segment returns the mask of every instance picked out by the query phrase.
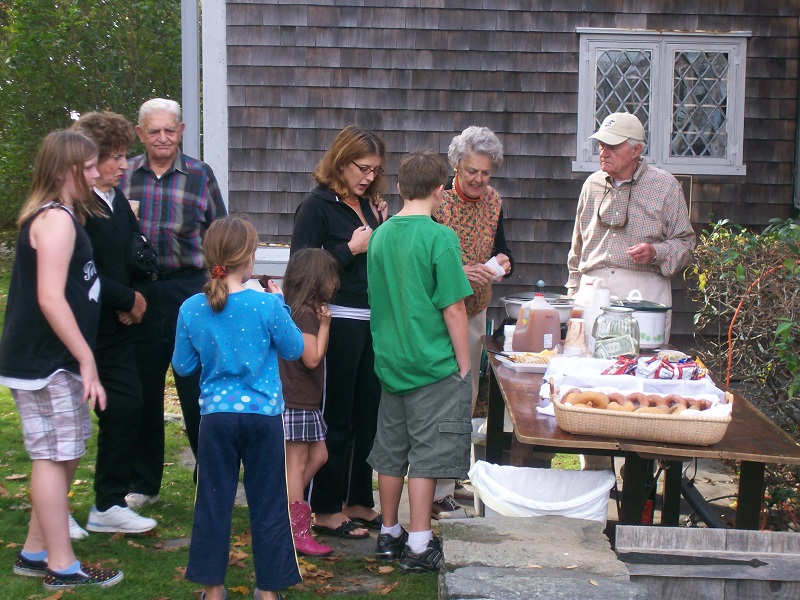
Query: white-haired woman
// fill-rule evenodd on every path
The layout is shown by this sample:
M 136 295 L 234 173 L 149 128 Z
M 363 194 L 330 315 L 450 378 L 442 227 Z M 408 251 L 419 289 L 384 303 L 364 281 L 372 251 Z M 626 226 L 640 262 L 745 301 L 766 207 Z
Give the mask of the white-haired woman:
M 464 270 L 473 289 L 473 294 L 465 299 L 469 325 L 469 340 L 473 382 L 473 410 L 477 397 L 482 349 L 481 336 L 486 332 L 486 310 L 491 299 L 491 284 L 510 275 L 513 269 L 513 260 L 506 242 L 503 225 L 502 198 L 489 184 L 492 174 L 503 163 L 503 146 L 495 134 L 486 127 L 471 126 L 452 139 L 447 155 L 454 172 L 452 186 L 445 191 L 443 202 L 433 217 L 439 222 L 453 229 L 460 238 Z M 454 500 L 454 482 L 450 480 L 439 480 L 431 513 L 434 518 L 462 518 L 472 516 Z M 494 257 L 502 273 L 485 264 Z

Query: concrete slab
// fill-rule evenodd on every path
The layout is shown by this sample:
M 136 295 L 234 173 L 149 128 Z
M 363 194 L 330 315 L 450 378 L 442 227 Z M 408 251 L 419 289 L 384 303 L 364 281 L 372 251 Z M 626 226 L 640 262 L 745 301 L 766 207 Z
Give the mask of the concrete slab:
M 559 569 L 499 568 L 474 566 L 460 568 L 444 574 L 440 579 L 440 600 L 529 600 L 533 598 L 540 600 L 646 600 L 647 590 L 641 585 L 598 576 L 588 576 L 584 573 Z
M 583 573 L 624 581 L 629 579 L 627 568 L 616 557 L 605 534 L 602 523 L 557 516 L 527 518 L 507 517 L 441 522 L 447 569 L 452 570 L 467 566 L 504 567 L 528 567 L 534 569 L 576 570 Z

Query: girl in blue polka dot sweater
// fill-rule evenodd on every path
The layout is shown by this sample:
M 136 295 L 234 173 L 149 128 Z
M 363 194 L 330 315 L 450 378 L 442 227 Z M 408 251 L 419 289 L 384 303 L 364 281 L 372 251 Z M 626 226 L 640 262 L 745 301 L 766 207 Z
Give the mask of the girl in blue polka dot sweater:
M 240 217 L 230 216 L 213 222 L 205 235 L 203 246 L 210 277 L 202 293 L 191 297 L 180 308 L 172 364 L 175 372 L 184 376 L 201 369 L 201 420 L 198 447 L 198 478 L 187 580 L 205 585 L 204 600 L 217 600 L 225 597 L 224 581 L 230 547 L 231 519 L 241 463 L 244 469 L 244 484 L 249 506 L 256 584 L 255 598 L 262 600 L 281 598 L 277 591 L 301 582 L 292 536 L 286 491 L 284 436 L 282 417 L 284 406 L 277 356 L 291 361 L 302 357 L 303 337 L 284 302 L 280 288 L 270 281 L 269 294 L 244 287 L 252 274 L 258 237 L 253 225 Z

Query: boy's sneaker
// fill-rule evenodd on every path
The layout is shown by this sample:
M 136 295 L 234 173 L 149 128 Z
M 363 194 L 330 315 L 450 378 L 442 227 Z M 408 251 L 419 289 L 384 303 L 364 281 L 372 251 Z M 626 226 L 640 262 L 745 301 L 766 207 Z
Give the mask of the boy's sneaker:
M 474 515 L 456 501 L 451 494 L 441 499 L 432 503 L 431 516 L 435 519 L 457 519 L 472 518 Z
M 18 575 L 30 577 L 44 577 L 46 574 L 48 564 L 46 560 L 40 561 L 36 561 L 25 558 L 20 550 L 18 554 L 13 566 L 13 572 Z
M 389 560 L 394 560 L 400 558 L 408 538 L 408 534 L 406 530 L 401 528 L 401 535 L 396 538 L 388 533 L 382 533 L 377 536 L 377 544 L 375 553 L 376 557 Z
M 104 511 L 97 510 L 96 506 L 93 506 L 89 514 L 86 529 L 93 532 L 120 533 L 144 533 L 156 527 L 157 521 L 153 519 L 140 516 L 130 508 L 115 505 Z
M 89 536 L 89 533 L 80 526 L 70 513 L 68 520 L 69 526 L 69 532 L 70 538 L 74 540 L 78 540 L 83 539 Z
M 122 571 L 105 569 L 98 569 L 81 564 L 81 567 L 78 573 L 65 575 L 56 573 L 48 568 L 43 584 L 45 589 L 53 589 L 53 590 L 86 586 L 110 587 L 122 581 L 123 577 Z
M 125 496 L 125 501 L 128 507 L 132 509 L 136 509 L 148 504 L 155 504 L 160 498 L 159 494 L 154 495 L 150 495 L 138 493 L 130 493 Z
M 412 552 L 408 546 L 404 547 L 400 561 L 400 568 L 403 573 L 418 572 L 439 572 L 444 563 L 444 555 L 441 546 L 440 540 L 434 535 L 428 543 L 426 550 L 419 554 Z

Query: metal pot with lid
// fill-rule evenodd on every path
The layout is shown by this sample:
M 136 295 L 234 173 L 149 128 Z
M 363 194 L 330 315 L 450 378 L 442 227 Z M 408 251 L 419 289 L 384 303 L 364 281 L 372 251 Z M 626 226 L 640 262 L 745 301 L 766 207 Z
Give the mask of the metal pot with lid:
M 638 289 L 633 289 L 621 303 L 623 307 L 635 309 L 633 315 L 639 324 L 640 336 L 639 345 L 641 349 L 653 349 L 661 347 L 668 343 L 666 336 L 666 318 L 672 307 L 643 299 L 641 293 Z
M 565 295 L 546 292 L 544 295 L 547 302 L 559 312 L 559 316 L 561 324 L 568 323 L 574 303 L 574 299 Z M 515 295 L 499 298 L 505 307 L 508 318 L 517 319 L 522 305 L 534 299 L 535 292 L 524 292 Z

